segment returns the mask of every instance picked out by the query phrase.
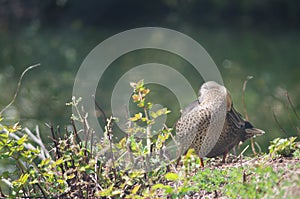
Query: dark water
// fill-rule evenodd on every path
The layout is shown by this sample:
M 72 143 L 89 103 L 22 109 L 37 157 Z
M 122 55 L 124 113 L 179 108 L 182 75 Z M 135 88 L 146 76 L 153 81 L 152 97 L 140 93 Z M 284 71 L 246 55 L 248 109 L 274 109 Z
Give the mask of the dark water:
M 248 83 L 245 95 L 245 100 L 250 120 L 257 127 L 265 130 L 266 134 L 256 139 L 263 151 L 267 151 L 268 142 L 278 136 L 284 137 L 300 135 L 297 129 L 300 125 L 285 95 L 287 90 L 296 112 L 300 115 L 300 71 L 299 62 L 300 44 L 299 31 L 291 30 L 244 30 L 221 28 L 210 29 L 206 28 L 184 27 L 177 30 L 190 36 L 202 45 L 210 55 L 220 70 L 226 86 L 230 91 L 237 109 L 243 114 L 242 95 L 242 85 L 247 76 L 255 76 Z M 43 123 L 51 123 L 62 126 L 68 124 L 71 113 L 71 109 L 64 104 L 71 100 L 73 85 L 77 71 L 84 59 L 91 50 L 103 40 L 119 32 L 119 30 L 107 30 L 91 28 L 84 28 L 79 24 L 75 23 L 71 26 L 63 29 L 39 29 L 37 23 L 12 33 L 5 31 L 0 33 L 0 110 L 12 99 L 16 86 L 18 78 L 22 72 L 27 66 L 37 63 L 41 63 L 40 67 L 34 69 L 25 75 L 17 100 L 4 115 L 4 122 L 9 124 L 19 121 L 24 126 L 34 129 L 35 125 L 39 125 L 43 136 L 46 140 L 50 133 Z M 193 89 L 197 90 L 204 80 L 191 69 L 188 63 L 173 54 L 157 50 L 144 50 L 126 54 L 115 61 L 106 72 L 106 76 L 101 79 L 99 85 L 105 85 L 97 91 L 97 99 L 102 106 L 108 107 L 110 100 L 111 89 L 124 72 L 139 64 L 146 63 L 153 60 L 158 63 L 162 63 L 178 69 L 189 79 Z M 151 98 L 158 103 L 159 101 L 173 111 L 167 123 L 171 126 L 179 115 L 179 105 L 167 88 L 160 89 L 154 85 L 149 85 L 153 90 Z M 281 131 L 273 116 L 274 111 L 280 124 L 286 132 Z

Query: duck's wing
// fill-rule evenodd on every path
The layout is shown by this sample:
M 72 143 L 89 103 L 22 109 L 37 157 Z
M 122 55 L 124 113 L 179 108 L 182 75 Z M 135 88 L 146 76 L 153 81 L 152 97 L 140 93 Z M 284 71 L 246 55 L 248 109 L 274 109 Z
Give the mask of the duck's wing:
M 181 117 L 185 116 L 186 114 L 190 112 L 200 104 L 198 100 L 196 100 L 194 101 L 186 107 L 181 111 Z
M 185 153 L 184 152 L 191 147 L 191 144 L 196 142 L 200 144 L 203 140 L 206 134 L 210 124 L 211 116 L 210 112 L 206 109 L 204 109 L 200 106 L 199 105 L 193 108 L 192 108 L 188 111 L 184 112 L 176 124 L 176 138 L 180 145 L 181 151 L 181 152 Z

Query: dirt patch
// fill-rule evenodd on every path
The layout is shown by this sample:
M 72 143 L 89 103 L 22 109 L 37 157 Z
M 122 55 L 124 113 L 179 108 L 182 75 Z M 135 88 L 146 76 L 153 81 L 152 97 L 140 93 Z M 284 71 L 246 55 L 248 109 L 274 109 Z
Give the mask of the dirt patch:
M 237 181 L 237 183 L 241 183 L 246 185 L 252 183 L 253 183 L 252 179 L 258 176 L 255 172 L 250 172 L 251 168 L 256 167 L 271 167 L 274 174 L 278 173 L 276 181 L 273 181 L 275 186 L 270 189 L 272 195 L 265 196 L 268 198 L 300 198 L 300 159 L 291 157 L 280 157 L 272 159 L 270 156 L 248 157 L 241 159 L 234 156 L 229 156 L 226 163 L 221 163 L 221 159 L 219 158 L 206 159 L 205 166 L 197 171 L 190 174 L 195 175 L 202 169 L 209 169 L 213 172 L 216 170 L 228 170 L 232 168 L 241 168 L 241 172 L 243 176 L 243 180 Z M 222 194 L 223 192 L 223 188 L 221 185 L 219 189 L 213 192 L 209 192 L 205 190 L 200 190 L 196 193 L 189 194 L 189 195 L 182 198 L 229 198 Z M 265 176 L 268 176 L 267 172 Z

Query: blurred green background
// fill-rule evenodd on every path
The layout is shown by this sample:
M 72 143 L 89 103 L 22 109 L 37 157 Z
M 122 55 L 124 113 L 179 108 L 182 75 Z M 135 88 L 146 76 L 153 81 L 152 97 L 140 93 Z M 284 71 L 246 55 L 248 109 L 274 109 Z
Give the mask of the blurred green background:
M 73 0 L 26 0 L 0 0 L 0 110 L 10 102 L 14 94 L 19 76 L 26 67 L 41 62 L 41 67 L 34 69 L 25 75 L 20 91 L 15 103 L 3 114 L 5 118 L 4 123 L 11 124 L 17 121 L 33 130 L 36 124 L 40 126 L 44 139 L 51 134 L 43 123 L 51 123 L 55 125 L 64 126 L 70 122 L 71 108 L 64 105 L 71 100 L 73 83 L 78 69 L 86 56 L 94 47 L 107 38 L 122 31 L 134 28 L 149 26 L 162 27 L 173 29 L 188 35 L 197 41 L 206 49 L 217 65 L 222 75 L 226 86 L 230 91 L 237 109 L 243 114 L 242 95 L 242 85 L 248 74 L 255 77 L 249 82 L 245 93 L 247 108 L 250 119 L 255 126 L 265 130 L 267 134 L 256 139 L 265 152 L 270 140 L 276 137 L 299 136 L 299 121 L 290 106 L 285 95 L 287 90 L 296 110 L 300 116 L 300 70 L 299 65 L 300 43 L 300 2 L 295 0 L 286 1 L 282 0 L 225 1 L 217 0 L 166 0 L 148 1 L 130 0 L 126 1 L 118 0 L 85 1 Z M 146 50 L 129 53 L 116 60 L 107 72 L 105 78 L 101 79 L 101 85 L 107 86 L 97 92 L 97 99 L 102 106 L 106 107 L 110 100 L 110 90 L 123 72 L 139 64 L 145 63 L 149 60 L 175 67 L 185 72 L 196 91 L 203 82 L 200 76 L 195 76 L 192 70 L 186 70 L 188 63 L 178 57 L 168 53 L 156 50 Z M 160 90 L 152 85 L 152 97 L 163 101 L 173 111 L 169 124 L 174 123 L 179 113 L 179 108 L 176 99 L 172 105 L 168 97 L 173 95 L 165 90 Z M 274 120 L 273 113 L 275 113 L 280 124 L 286 132 L 282 131 Z M 162 96 L 162 92 L 167 94 Z

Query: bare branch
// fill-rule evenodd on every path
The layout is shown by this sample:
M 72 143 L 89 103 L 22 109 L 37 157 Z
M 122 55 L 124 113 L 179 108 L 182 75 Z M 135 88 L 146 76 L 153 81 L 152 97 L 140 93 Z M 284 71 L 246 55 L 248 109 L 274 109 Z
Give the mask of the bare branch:
M 284 132 L 286 134 L 288 134 L 280 124 L 274 111 L 273 109 L 273 117 L 276 123 L 283 133 Z
M 252 79 L 254 77 L 252 76 L 247 76 L 247 77 L 243 84 L 242 93 L 242 99 L 244 111 L 245 118 L 248 122 L 249 121 L 249 117 L 247 112 L 245 100 L 245 93 L 246 87 L 248 80 Z M 251 147 L 254 154 L 255 155 L 256 155 L 256 151 L 255 149 L 254 140 L 252 136 L 251 139 Z
M 299 122 L 300 120 L 300 118 L 296 111 L 296 110 L 292 102 L 291 101 L 288 91 L 287 90 L 286 95 L 287 99 L 295 115 L 298 120 Z
M 95 98 L 95 95 L 92 95 L 92 97 L 94 101 L 97 108 L 98 110 L 99 108 L 99 110 L 103 116 L 104 118 L 104 122 L 106 122 L 108 118 L 107 119 L 106 115 L 104 111 L 97 102 Z
M 247 77 L 243 84 L 242 93 L 242 99 L 244 111 L 245 118 L 248 122 L 249 121 L 249 117 L 247 112 L 245 100 L 245 93 L 246 87 L 248 80 L 252 79 L 254 77 L 252 76 L 247 76 Z
M 37 126 L 36 127 L 36 131 L 38 136 L 35 136 L 28 128 L 24 128 L 24 130 L 26 133 L 31 139 L 33 141 L 41 147 L 41 157 L 39 158 L 43 159 L 50 158 L 50 155 L 39 135 L 39 130 Z
M 9 104 L 4 108 L 1 110 L 0 115 L 2 115 L 2 113 L 8 109 L 14 102 L 19 92 L 20 87 L 22 82 L 23 76 L 30 70 L 36 67 L 40 66 L 39 62 L 38 64 L 33 65 L 26 68 L 21 75 L 18 82 L 16 91 L 13 98 Z

